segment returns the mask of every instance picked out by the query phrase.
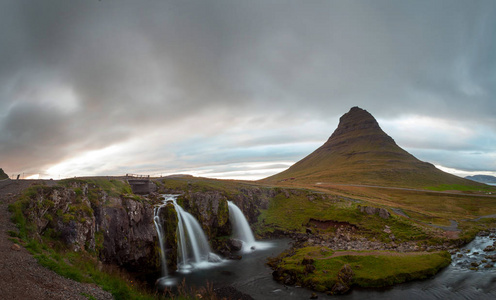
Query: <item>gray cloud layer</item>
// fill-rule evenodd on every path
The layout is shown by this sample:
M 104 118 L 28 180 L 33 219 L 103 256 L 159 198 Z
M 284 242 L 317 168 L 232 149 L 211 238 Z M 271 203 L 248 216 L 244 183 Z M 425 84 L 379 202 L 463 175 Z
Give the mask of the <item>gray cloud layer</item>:
M 0 6 L 0 165 L 7 171 L 41 171 L 51 165 L 89 150 L 104 148 L 162 128 L 170 128 L 197 117 L 205 121 L 199 128 L 190 128 L 170 143 L 171 147 L 187 153 L 194 152 L 197 160 L 205 159 L 205 164 L 222 161 L 222 157 L 215 157 L 215 149 L 201 157 L 202 142 L 215 141 L 219 149 L 238 151 L 229 155 L 232 159 L 259 160 L 264 154 L 277 156 L 277 150 L 250 154 L 235 148 L 242 144 L 246 147 L 277 144 L 275 140 L 314 142 L 331 134 L 339 116 L 357 104 L 381 119 L 393 119 L 403 115 L 419 115 L 483 126 L 492 141 L 496 133 L 496 37 L 496 2 L 490 1 L 162 1 L 3 1 Z M 284 127 L 293 129 L 315 120 L 329 126 L 320 132 L 298 133 L 284 132 Z M 223 136 L 231 126 L 243 124 L 243 133 L 261 134 L 236 143 L 233 136 Z M 294 153 L 279 157 L 297 159 Z M 196 144 L 188 144 L 188 137 L 195 138 Z M 485 152 L 494 153 L 496 149 L 491 145 Z M 482 144 L 474 144 L 474 149 L 483 148 Z M 161 153 L 158 149 L 154 157 L 159 159 Z M 157 149 L 168 148 L 166 143 Z

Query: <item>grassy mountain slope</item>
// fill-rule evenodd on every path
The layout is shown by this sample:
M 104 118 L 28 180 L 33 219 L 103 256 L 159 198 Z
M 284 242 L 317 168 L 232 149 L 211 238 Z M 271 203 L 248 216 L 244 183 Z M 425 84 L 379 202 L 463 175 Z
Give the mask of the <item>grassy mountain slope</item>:
M 262 182 L 274 184 L 289 182 L 300 184 L 313 184 L 320 182 L 359 184 L 404 187 L 421 187 L 434 186 L 442 184 L 454 184 L 472 186 L 479 184 L 447 173 L 435 168 L 432 164 L 420 161 L 397 145 L 394 140 L 383 131 L 373 116 L 365 110 L 354 106 L 350 111 L 341 117 L 339 125 L 326 143 L 309 155 L 296 163 L 287 170 L 262 180 Z

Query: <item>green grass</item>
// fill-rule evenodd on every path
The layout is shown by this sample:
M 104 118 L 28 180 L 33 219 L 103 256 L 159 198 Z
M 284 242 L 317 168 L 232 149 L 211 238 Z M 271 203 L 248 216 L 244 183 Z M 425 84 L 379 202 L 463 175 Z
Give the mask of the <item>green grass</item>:
M 111 179 L 95 177 L 93 178 L 88 178 L 80 179 L 82 178 L 70 179 L 61 180 L 60 185 L 68 187 L 74 184 L 86 184 L 93 185 L 101 189 L 106 192 L 109 196 L 116 197 L 127 194 L 132 194 L 132 190 L 129 184 L 125 180 L 117 179 Z M 80 193 L 80 188 L 75 188 L 76 195 Z
M 440 270 L 448 265 L 451 260 L 449 253 L 444 251 L 442 252 L 410 254 L 400 254 L 388 251 L 375 251 L 370 255 L 362 255 L 364 251 L 353 251 L 355 254 L 331 257 L 332 253 L 338 253 L 322 247 L 306 247 L 297 250 L 295 254 L 291 256 L 285 257 L 279 262 L 278 267 L 284 269 L 285 272 L 295 274 L 298 279 L 298 283 L 315 289 L 321 291 L 331 290 L 333 285 L 338 281 L 338 272 L 344 265 L 348 264 L 352 269 L 354 273 L 352 284 L 355 286 L 366 287 L 382 287 L 417 279 L 424 279 L 434 275 Z M 313 259 L 314 271 L 310 273 L 305 273 L 305 267 L 302 263 L 303 259 L 309 259 Z
M 376 215 L 368 215 L 359 211 L 357 204 L 347 200 L 341 200 L 335 197 L 330 199 L 320 194 L 313 194 L 307 191 L 293 191 L 288 199 L 284 193 L 280 193 L 273 198 L 270 202 L 267 210 L 263 210 L 256 225 L 256 230 L 259 235 L 263 235 L 268 232 L 272 232 L 276 230 L 304 232 L 310 219 L 314 219 L 324 221 L 329 220 L 341 222 L 347 222 L 358 227 L 361 232 L 380 239 L 387 240 L 389 235 L 383 232 L 386 225 L 390 227 L 395 236 L 398 241 L 405 240 L 418 240 L 427 238 L 426 234 L 422 228 L 403 218 L 397 217 L 392 215 L 389 219 L 383 219 Z
M 200 192 L 204 192 L 215 191 L 220 192 L 227 196 L 231 196 L 239 193 L 239 188 L 246 187 L 253 187 L 254 185 L 236 181 L 230 180 L 222 180 L 205 178 L 193 177 L 177 177 L 167 178 L 155 181 L 155 182 L 159 187 L 160 190 L 172 190 L 181 191 Z
M 90 300 L 97 300 L 95 297 L 89 294 L 83 292 L 83 293 L 80 294 Z

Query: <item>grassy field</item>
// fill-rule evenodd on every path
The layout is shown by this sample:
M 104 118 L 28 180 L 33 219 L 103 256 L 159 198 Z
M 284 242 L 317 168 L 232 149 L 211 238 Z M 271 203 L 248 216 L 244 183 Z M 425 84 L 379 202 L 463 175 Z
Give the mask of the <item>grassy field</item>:
M 483 192 L 468 194 L 463 191 L 452 191 L 451 193 L 422 190 L 415 190 L 356 186 L 334 185 L 317 185 L 320 190 L 340 195 L 351 197 L 379 205 L 382 205 L 393 208 L 400 208 L 408 215 L 413 218 L 418 218 L 424 222 L 432 222 L 438 224 L 448 224 L 447 220 L 461 220 L 474 219 L 481 216 L 496 214 L 496 195 Z
M 266 231 L 283 230 L 288 230 L 300 232 L 305 232 L 310 219 L 325 221 L 330 220 L 338 222 L 345 222 L 357 227 L 361 234 L 375 238 L 389 241 L 388 234 L 383 232 L 386 225 L 390 227 L 395 234 L 397 241 L 410 240 L 421 240 L 429 237 L 425 229 L 405 218 L 398 217 L 393 215 L 388 219 L 384 219 L 376 215 L 370 215 L 360 212 L 358 205 L 364 205 L 364 203 L 359 204 L 343 197 L 315 193 L 308 191 L 301 191 L 295 190 L 287 197 L 284 193 L 279 194 L 271 201 L 267 210 L 263 210 L 259 218 L 257 226 L 257 232 L 261 234 Z

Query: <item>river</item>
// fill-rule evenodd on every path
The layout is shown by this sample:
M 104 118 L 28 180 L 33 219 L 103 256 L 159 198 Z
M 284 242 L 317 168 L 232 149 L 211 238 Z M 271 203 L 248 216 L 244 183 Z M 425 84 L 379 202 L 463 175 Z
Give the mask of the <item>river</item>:
M 451 264 L 431 279 L 402 284 L 386 289 L 356 289 L 345 295 L 331 297 L 318 292 L 319 299 L 329 299 L 352 300 L 365 299 L 369 300 L 380 299 L 405 299 L 496 299 L 496 270 L 494 266 L 490 268 L 483 268 L 487 264 L 495 265 L 490 259 L 477 270 L 470 270 L 472 262 L 481 262 L 485 255 L 495 255 L 496 251 L 488 252 L 482 251 L 489 245 L 494 244 L 495 238 L 487 236 L 483 237 L 478 236 L 470 243 L 453 255 L 453 260 Z M 289 247 L 290 239 L 278 239 L 263 243 L 265 249 L 258 249 L 249 253 L 244 253 L 242 260 L 228 260 L 212 266 L 186 274 L 174 274 L 176 282 L 180 282 L 184 279 L 188 285 L 203 286 L 207 281 L 217 286 L 232 286 L 242 292 L 251 296 L 255 299 L 308 299 L 313 292 L 305 288 L 285 286 L 272 280 L 272 270 L 265 264 L 267 257 L 276 256 L 285 249 Z

